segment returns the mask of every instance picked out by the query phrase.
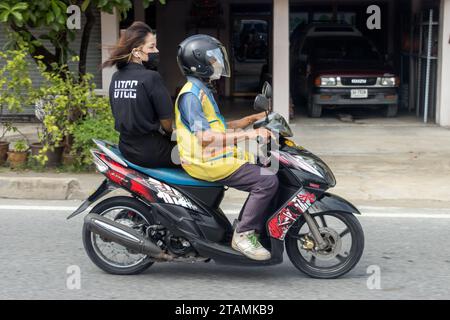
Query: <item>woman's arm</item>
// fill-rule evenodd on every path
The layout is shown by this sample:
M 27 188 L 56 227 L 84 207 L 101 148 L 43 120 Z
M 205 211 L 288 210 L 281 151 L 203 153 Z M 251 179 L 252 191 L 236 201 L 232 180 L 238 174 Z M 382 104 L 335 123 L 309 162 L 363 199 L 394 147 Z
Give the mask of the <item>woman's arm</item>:
M 165 120 L 160 120 L 160 122 L 161 126 L 166 133 L 171 134 L 173 131 L 173 120 L 171 119 L 163 119 Z
M 144 86 L 148 93 L 149 98 L 152 104 L 153 110 L 159 120 L 161 126 L 164 131 L 169 134 L 173 131 L 172 126 L 173 126 L 174 110 L 172 100 L 169 93 L 167 89 L 164 85 L 163 81 L 159 73 L 155 72 L 151 72 L 148 77 L 144 82 Z

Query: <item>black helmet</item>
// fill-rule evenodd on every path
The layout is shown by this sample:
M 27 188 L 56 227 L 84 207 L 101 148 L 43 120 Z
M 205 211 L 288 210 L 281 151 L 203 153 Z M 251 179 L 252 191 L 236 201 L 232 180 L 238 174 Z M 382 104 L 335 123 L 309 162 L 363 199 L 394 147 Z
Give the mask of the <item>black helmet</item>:
M 222 76 L 229 77 L 230 75 L 230 67 L 227 52 L 224 46 L 216 38 L 206 35 L 201 34 L 192 36 L 184 40 L 178 47 L 177 61 L 181 71 L 186 76 L 193 76 L 198 78 L 216 80 Z

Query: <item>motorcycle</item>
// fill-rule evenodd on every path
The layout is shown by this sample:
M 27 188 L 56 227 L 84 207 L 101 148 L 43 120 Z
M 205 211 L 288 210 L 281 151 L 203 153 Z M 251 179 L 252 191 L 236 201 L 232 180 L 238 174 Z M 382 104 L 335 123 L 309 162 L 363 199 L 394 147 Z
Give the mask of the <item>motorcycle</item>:
M 277 141 L 268 141 L 263 144 L 267 156 L 263 164 L 278 163 L 277 176 L 279 180 L 279 189 L 272 202 L 271 211 L 266 222 L 266 233 L 260 236 L 261 244 L 272 253 L 270 260 L 258 261 L 249 258 L 231 248 L 231 240 L 237 219 L 232 225 L 220 207 L 227 188 L 217 183 L 198 180 L 188 175 L 182 168 L 161 168 L 155 169 L 140 167 L 126 160 L 121 154 L 117 146 L 106 141 L 94 140 L 98 148 L 91 151 L 97 170 L 104 175 L 105 179 L 95 192 L 86 200 L 66 219 L 70 219 L 85 211 L 92 204 L 117 188 L 125 189 L 131 196 L 115 196 L 107 198 L 96 204 L 85 217 L 82 234 L 85 251 L 94 264 L 108 273 L 122 275 L 139 274 L 157 262 L 208 262 L 212 260 L 219 264 L 254 266 L 268 266 L 283 263 L 284 247 L 289 259 L 298 270 L 313 278 L 328 279 L 340 277 L 352 270 L 360 260 L 364 249 L 364 232 L 355 214 L 361 214 L 356 207 L 344 199 L 326 191 L 336 185 L 335 177 L 329 167 L 318 157 L 289 139 L 293 135 L 286 120 L 279 114 L 268 111 L 271 105 L 272 89 L 266 82 L 261 93 L 255 98 L 254 109 L 266 111 L 266 117 L 254 123 L 253 128 L 266 128 L 275 134 Z

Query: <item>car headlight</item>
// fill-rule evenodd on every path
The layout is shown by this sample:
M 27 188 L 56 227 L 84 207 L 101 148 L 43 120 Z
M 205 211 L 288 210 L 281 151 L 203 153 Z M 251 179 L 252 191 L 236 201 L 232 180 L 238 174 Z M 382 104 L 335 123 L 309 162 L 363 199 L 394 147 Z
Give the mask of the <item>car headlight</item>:
M 336 86 L 337 83 L 336 78 L 337 77 L 321 77 L 320 80 L 321 86 Z
M 384 77 L 382 78 L 381 79 L 381 85 L 384 86 L 396 86 L 396 78 L 394 77 Z

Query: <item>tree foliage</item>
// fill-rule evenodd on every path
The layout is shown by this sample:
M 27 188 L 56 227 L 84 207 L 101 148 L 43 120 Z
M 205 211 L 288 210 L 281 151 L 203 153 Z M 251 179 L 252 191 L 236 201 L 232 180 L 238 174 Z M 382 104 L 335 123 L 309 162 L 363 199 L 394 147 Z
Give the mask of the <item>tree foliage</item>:
M 28 1 L 6 0 L 2 0 L 0 4 L 0 22 L 8 26 L 12 32 L 10 41 L 6 45 L 11 48 L 21 41 L 27 42 L 32 56 L 43 56 L 41 60 L 49 69 L 54 62 L 61 66 L 67 63 L 69 52 L 80 57 L 79 66 L 79 71 L 80 77 L 86 73 L 86 58 L 90 35 L 96 19 L 94 12 L 96 9 L 102 12 L 113 13 L 115 10 L 125 18 L 127 12 L 132 6 L 132 0 L 34 0 Z M 67 27 L 67 21 L 68 17 L 67 8 L 72 5 L 76 5 L 80 7 L 85 19 L 84 23 L 80 30 L 72 30 Z M 81 43 L 80 48 L 78 52 L 70 52 L 69 43 L 75 40 L 75 32 L 82 32 Z M 34 30 L 46 30 L 46 33 L 39 36 L 34 35 Z M 148 7 L 153 0 L 143 0 L 144 8 Z M 44 40 L 51 44 L 49 45 L 44 45 Z M 160 3 L 165 4 L 165 0 L 159 0 Z

